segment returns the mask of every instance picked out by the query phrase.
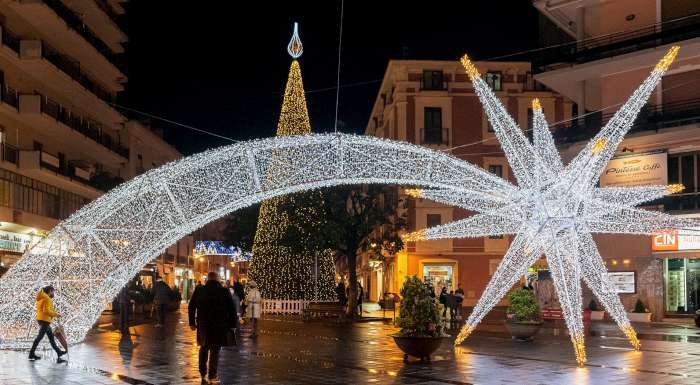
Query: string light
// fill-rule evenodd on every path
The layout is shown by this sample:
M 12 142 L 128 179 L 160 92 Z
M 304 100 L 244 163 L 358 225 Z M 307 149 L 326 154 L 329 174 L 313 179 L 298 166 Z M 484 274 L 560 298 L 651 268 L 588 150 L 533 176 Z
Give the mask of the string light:
M 330 250 L 317 250 L 312 247 L 314 234 L 309 233 L 314 228 L 320 231 L 318 206 L 304 204 L 310 202 L 322 202 L 321 192 L 314 191 L 293 195 L 273 198 L 263 202 L 260 209 L 258 223 L 253 246 L 253 254 L 249 276 L 258 283 L 263 299 L 328 300 L 335 298 L 335 266 Z M 287 49 L 293 59 L 290 69 L 277 130 L 277 136 L 301 135 L 310 134 L 311 130 L 300 67 L 297 59 L 303 51 L 302 45 L 298 35 L 298 24 L 294 22 L 294 33 Z M 285 174 L 286 163 L 280 158 L 277 166 L 267 170 L 268 174 Z M 293 231 L 301 237 L 295 240 L 295 246 L 289 245 L 288 234 L 297 228 L 303 231 Z M 295 211 L 290 219 L 290 210 Z
M 586 362 L 582 317 L 582 293 L 580 283 L 582 279 L 604 306 L 635 348 L 639 349 L 639 342 L 607 272 L 591 233 L 651 234 L 662 229 L 700 227 L 699 221 L 634 208 L 638 204 L 683 190 L 681 185 L 597 188 L 596 182 L 644 104 L 677 54 L 678 48 L 673 47 L 620 109 L 575 158 L 564 168 L 538 101 L 533 101 L 533 143 L 530 143 L 466 55 L 461 60 L 507 158 L 519 185 L 516 191 L 493 191 L 486 196 L 492 204 L 480 209 L 474 205 L 466 205 L 480 213 L 471 217 L 409 234 L 406 239 L 415 240 L 517 234 L 456 340 L 456 346 L 470 335 L 477 325 L 542 254 L 546 255 L 579 366 Z M 429 190 L 419 191 L 418 196 L 465 208 L 465 191 Z

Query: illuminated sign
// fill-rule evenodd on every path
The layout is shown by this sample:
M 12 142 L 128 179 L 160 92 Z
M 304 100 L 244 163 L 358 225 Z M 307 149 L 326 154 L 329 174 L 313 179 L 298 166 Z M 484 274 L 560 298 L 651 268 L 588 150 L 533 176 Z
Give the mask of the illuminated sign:
M 668 230 L 657 233 L 652 236 L 652 251 L 671 251 L 694 250 L 700 250 L 700 228 L 696 229 L 678 230 Z
M 628 156 L 611 159 L 600 178 L 600 184 L 602 187 L 609 186 L 630 186 L 653 185 L 665 185 L 668 183 L 667 160 L 667 153 L 654 153 L 632 156 Z
M 21 253 L 25 252 L 27 248 L 31 245 L 34 237 L 31 235 L 4 231 L 0 230 L 0 250 Z
M 244 252 L 241 248 L 234 246 L 226 246 L 220 241 L 196 241 L 194 251 L 194 253 L 200 256 L 214 255 L 229 256 L 235 262 L 240 262 L 249 261 L 253 254 L 249 252 Z
M 615 287 L 617 293 L 626 294 L 636 293 L 635 280 L 635 271 L 625 271 L 623 272 L 608 272 L 608 276 Z

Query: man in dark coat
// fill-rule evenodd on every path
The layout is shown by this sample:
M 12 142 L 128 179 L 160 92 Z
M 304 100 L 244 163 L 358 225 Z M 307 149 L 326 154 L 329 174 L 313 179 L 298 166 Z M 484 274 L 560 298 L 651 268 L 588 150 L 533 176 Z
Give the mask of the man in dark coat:
M 209 272 L 206 284 L 196 288 L 188 305 L 189 321 L 190 328 L 197 331 L 197 342 L 200 347 L 199 354 L 199 369 L 203 383 L 207 372 L 207 360 L 208 362 L 208 377 L 210 382 L 217 381 L 217 368 L 220 348 L 227 345 L 227 335 L 230 329 L 235 328 L 236 311 L 231 294 L 218 280 L 218 275 L 214 272 Z
M 123 334 L 129 334 L 129 328 L 131 308 L 133 302 L 135 301 L 131 297 L 127 284 L 121 290 L 118 296 L 118 300 L 120 316 L 120 329 Z

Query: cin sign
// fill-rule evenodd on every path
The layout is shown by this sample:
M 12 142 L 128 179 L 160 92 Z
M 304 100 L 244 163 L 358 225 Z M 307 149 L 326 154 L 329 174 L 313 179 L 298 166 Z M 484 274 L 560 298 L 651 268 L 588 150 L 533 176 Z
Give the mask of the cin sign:
M 657 233 L 652 236 L 652 251 L 669 251 L 692 250 L 700 250 L 700 229 L 689 229 L 685 230 L 668 230 Z

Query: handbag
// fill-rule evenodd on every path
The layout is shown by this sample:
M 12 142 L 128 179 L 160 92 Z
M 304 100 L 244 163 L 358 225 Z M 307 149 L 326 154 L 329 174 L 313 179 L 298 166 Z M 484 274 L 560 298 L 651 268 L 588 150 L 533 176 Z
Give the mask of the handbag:
M 64 330 L 62 325 L 59 324 L 59 325 L 54 328 L 53 333 L 54 336 L 59 342 L 63 347 L 66 352 L 68 349 L 68 344 L 66 339 Z

